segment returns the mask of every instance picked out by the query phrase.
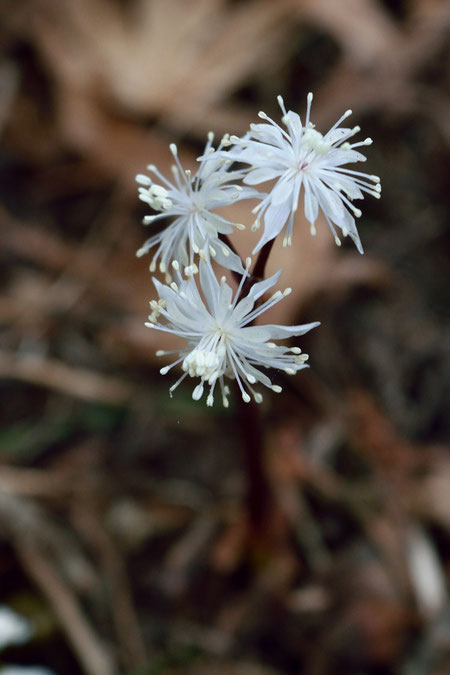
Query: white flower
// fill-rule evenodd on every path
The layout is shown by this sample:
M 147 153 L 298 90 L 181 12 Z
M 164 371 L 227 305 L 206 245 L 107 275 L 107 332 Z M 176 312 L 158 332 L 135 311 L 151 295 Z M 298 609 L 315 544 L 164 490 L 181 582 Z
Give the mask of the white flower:
M 275 344 L 272 340 L 301 335 L 320 324 L 316 323 L 295 326 L 267 325 L 251 325 L 255 319 L 290 293 L 291 289 L 275 292 L 271 297 L 255 307 L 255 303 L 279 280 L 281 270 L 269 278 L 253 285 L 246 297 L 241 297 L 242 287 L 247 277 L 251 260 L 247 258 L 247 266 L 234 297 L 232 289 L 224 277 L 218 282 L 209 264 L 200 262 L 199 287 L 192 276 L 184 279 L 179 272 L 180 266 L 175 260 L 172 264 L 177 281 L 166 285 L 153 278 L 160 300 L 150 302 L 152 311 L 146 326 L 186 338 L 187 346 L 179 350 L 159 351 L 156 355 L 177 354 L 176 360 L 171 364 L 162 368 L 160 372 L 165 375 L 171 368 L 180 363 L 184 373 L 170 389 L 170 395 L 187 376 L 201 378 L 193 392 L 194 401 L 202 397 L 205 385 L 210 385 L 206 402 L 209 407 L 213 404 L 215 385 L 219 381 L 224 407 L 228 406 L 228 388 L 224 383 L 224 376 L 236 379 L 244 401 L 249 402 L 252 394 L 256 402 L 262 402 L 262 394 L 255 391 L 252 385 L 258 382 L 276 392 L 281 392 L 281 387 L 273 384 L 261 368 L 275 368 L 291 375 L 306 367 L 307 356 L 297 347 L 290 348 Z M 167 320 L 165 324 L 157 323 L 160 316 Z
M 155 183 L 150 177 L 140 174 L 135 178 L 139 184 L 139 198 L 161 213 L 157 215 L 146 216 L 143 221 L 145 225 L 167 218 L 173 218 L 172 222 L 163 230 L 149 238 L 137 253 L 140 257 L 157 245 L 149 270 L 155 271 L 158 260 L 160 271 L 167 272 L 171 261 L 177 259 L 185 266 L 190 266 L 195 272 L 194 255 L 198 254 L 204 259 L 213 258 L 226 268 L 242 272 L 243 268 L 240 257 L 233 253 L 229 246 L 220 240 L 219 234 L 229 235 L 235 228 L 244 229 L 243 225 L 234 223 L 213 211 L 244 198 L 254 197 L 257 193 L 253 188 L 245 188 L 229 182 L 239 180 L 245 175 L 243 171 L 228 171 L 231 161 L 220 152 L 222 145 L 216 151 L 212 148 L 213 134 L 210 132 L 198 172 L 193 177 L 190 170 L 184 170 L 179 162 L 176 144 L 171 144 L 170 148 L 176 163 L 172 168 L 175 183 L 169 182 L 152 164 L 146 168 L 157 177 L 159 183 Z
M 310 112 L 313 95 L 308 93 L 306 117 L 303 126 L 299 114 L 285 109 L 283 99 L 279 95 L 278 100 L 283 114 L 282 121 L 285 127 L 281 127 L 263 112 L 258 114 L 266 123 L 252 124 L 250 132 L 242 138 L 231 137 L 231 142 L 238 144 L 227 153 L 230 158 L 251 165 L 243 183 L 254 185 L 277 178 L 275 186 L 253 211 L 259 215 L 251 229 L 257 229 L 264 213 L 264 232 L 253 253 L 257 252 L 267 242 L 275 238 L 286 225 L 286 230 L 283 245 L 291 245 L 294 215 L 298 208 L 300 192 L 304 188 L 304 210 L 306 218 L 311 223 L 311 233 L 315 234 L 315 223 L 320 207 L 334 235 L 337 245 L 341 243 L 334 226 L 341 228 L 343 236 L 350 235 L 359 251 L 363 251 L 353 216 L 360 217 L 362 212 L 352 204 L 352 199 L 362 199 L 365 192 L 379 199 L 381 190 L 380 179 L 376 176 L 344 168 L 344 164 L 366 161 L 366 157 L 354 148 L 372 144 L 370 137 L 359 143 L 349 143 L 349 139 L 360 131 L 360 127 L 344 128 L 339 126 L 352 112 L 348 109 L 325 135 L 316 130 L 310 120 Z

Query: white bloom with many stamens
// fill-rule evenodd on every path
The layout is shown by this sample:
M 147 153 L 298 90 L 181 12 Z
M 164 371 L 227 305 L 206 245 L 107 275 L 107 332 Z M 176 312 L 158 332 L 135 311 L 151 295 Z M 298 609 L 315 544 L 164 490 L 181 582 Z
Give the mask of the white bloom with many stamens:
M 171 143 L 170 148 L 175 160 L 172 170 L 174 182 L 169 181 L 152 164 L 147 167 L 150 173 L 156 178 L 157 183 L 147 175 L 140 174 L 135 178 L 139 184 L 139 198 L 150 205 L 158 214 L 144 217 L 143 223 L 148 225 L 170 217 L 172 221 L 165 229 L 149 238 L 137 253 L 138 257 L 146 254 L 150 249 L 157 247 L 150 266 L 150 271 L 155 271 L 158 260 L 160 270 L 164 272 L 168 271 L 172 260 L 176 259 L 195 272 L 197 268 L 194 262 L 194 255 L 198 254 L 204 259 L 213 258 L 227 269 L 243 272 L 241 260 L 218 236 L 231 234 L 233 228 L 244 229 L 243 225 L 233 223 L 229 220 L 213 211 L 242 199 L 253 197 L 258 193 L 252 188 L 245 188 L 230 182 L 242 179 L 244 171 L 228 171 L 231 161 L 220 152 L 222 145 L 215 152 L 212 146 L 213 134 L 210 133 L 197 173 L 193 176 L 189 170 L 184 170 L 179 160 L 176 146 Z
M 223 276 L 219 283 L 208 263 L 200 262 L 199 286 L 192 276 L 185 279 L 181 276 L 179 262 L 173 262 L 175 281 L 168 286 L 153 278 L 160 300 L 150 302 L 152 310 L 147 327 L 174 334 L 186 339 L 188 345 L 180 350 L 160 351 L 156 355 L 177 354 L 174 363 L 162 368 L 160 372 L 165 375 L 173 366 L 180 364 L 184 373 L 170 389 L 171 395 L 182 380 L 189 376 L 201 379 L 193 391 L 193 398 L 198 401 L 203 395 L 205 385 L 210 386 L 206 401 L 208 406 L 213 405 L 215 385 L 219 382 L 224 407 L 228 406 L 228 388 L 223 381 L 226 376 L 236 380 L 244 401 L 249 402 L 252 396 L 257 403 L 262 402 L 262 395 L 253 388 L 254 384 L 259 383 L 277 392 L 281 391 L 261 369 L 274 368 L 291 375 L 306 367 L 307 356 L 297 347 L 291 348 L 275 344 L 272 340 L 302 335 L 320 324 L 316 322 L 298 326 L 264 325 L 252 325 L 255 319 L 290 293 L 291 289 L 277 291 L 261 304 L 256 303 L 279 279 L 281 270 L 266 280 L 253 284 L 247 295 L 241 298 L 242 287 L 249 274 L 250 258 L 235 295 Z M 165 323 L 159 323 L 160 316 L 166 319 Z
M 286 227 L 283 245 L 291 245 L 294 217 L 297 210 L 302 186 L 304 193 L 304 213 L 311 226 L 311 233 L 315 235 L 315 224 L 320 208 L 332 231 L 337 244 L 341 243 L 335 228 L 340 228 L 344 237 L 350 235 L 357 247 L 359 252 L 363 252 L 354 217 L 361 217 L 361 211 L 352 204 L 353 199 L 362 199 L 365 192 L 379 199 L 381 190 L 380 179 L 376 176 L 345 168 L 342 165 L 367 160 L 356 148 L 372 144 L 372 140 L 368 138 L 360 142 L 350 144 L 349 140 L 360 131 L 360 127 L 344 128 L 340 124 L 352 113 L 348 109 L 326 134 L 322 135 L 310 121 L 310 112 L 313 95 L 309 93 L 307 99 L 307 109 L 304 125 L 297 113 L 287 110 L 280 95 L 278 101 L 283 114 L 282 120 L 284 129 L 262 112 L 258 115 L 265 123 L 252 124 L 249 133 L 242 138 L 231 137 L 231 143 L 235 144 L 228 153 L 229 158 L 251 165 L 243 182 L 253 186 L 275 178 L 276 183 L 271 192 L 265 196 L 253 212 L 258 215 L 252 229 L 257 229 L 264 214 L 264 233 L 254 251 L 260 250 L 265 243 L 273 239 Z

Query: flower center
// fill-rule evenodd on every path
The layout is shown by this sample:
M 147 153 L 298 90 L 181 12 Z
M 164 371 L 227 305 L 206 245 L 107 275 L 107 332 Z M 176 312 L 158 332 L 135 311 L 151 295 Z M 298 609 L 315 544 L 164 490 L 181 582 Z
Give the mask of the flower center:
M 186 356 L 183 362 L 182 367 L 184 371 L 188 372 L 191 377 L 201 377 L 202 380 L 206 380 L 211 384 L 224 373 L 224 361 L 223 357 L 226 350 L 221 341 L 214 351 L 196 348 Z
M 307 152 L 311 152 L 312 151 L 319 155 L 326 155 L 330 149 L 330 145 L 324 141 L 324 138 L 322 134 L 316 130 L 312 128 L 308 128 L 304 133 L 300 142 L 301 147 Z M 305 168 L 304 166 L 299 168 Z

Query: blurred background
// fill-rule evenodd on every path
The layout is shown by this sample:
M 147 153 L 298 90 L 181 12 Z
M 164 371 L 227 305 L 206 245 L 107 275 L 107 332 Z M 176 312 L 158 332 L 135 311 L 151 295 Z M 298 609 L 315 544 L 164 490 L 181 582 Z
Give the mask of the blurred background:
M 276 675 L 448 675 L 450 671 L 450 496 L 448 332 L 449 172 L 450 4 L 441 0 L 0 0 L 0 673 L 79 675 Z M 361 257 L 349 243 L 338 250 L 324 222 L 313 239 L 299 214 L 292 250 L 273 249 L 270 269 L 285 268 L 283 282 L 295 291 L 278 309 L 277 322 L 321 322 L 321 327 L 301 340 L 313 367 L 286 381 L 283 395 L 266 396 L 262 409 L 265 466 L 286 530 L 260 550 L 249 547 L 240 429 L 234 406 L 210 409 L 192 401 L 190 382 L 169 399 L 170 380 L 159 375 L 155 351 L 161 345 L 144 325 L 154 293 L 146 258 L 136 259 L 135 252 L 150 232 L 140 224 L 146 210 L 136 196 L 135 174 L 152 162 L 165 172 L 170 166 L 169 142 L 177 142 L 185 166 L 194 166 L 208 132 L 243 134 L 261 109 L 278 119 L 277 94 L 303 116 L 308 90 L 315 92 L 312 119 L 324 133 L 348 107 L 353 109 L 352 122 L 373 138 L 365 171 L 382 176 L 382 200 L 365 199 L 358 227 L 367 254 Z M 247 232 L 233 241 L 245 257 L 258 237 Z M 248 205 L 236 205 L 235 220 L 251 225 Z

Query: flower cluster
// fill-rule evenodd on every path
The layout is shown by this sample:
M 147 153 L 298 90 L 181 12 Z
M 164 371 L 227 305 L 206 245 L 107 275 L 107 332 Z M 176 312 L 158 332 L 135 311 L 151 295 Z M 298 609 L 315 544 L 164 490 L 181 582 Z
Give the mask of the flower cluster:
M 187 375 L 201 379 L 193 391 L 194 401 L 202 397 L 205 385 L 209 385 L 209 391 L 206 401 L 208 406 L 213 405 L 215 385 L 219 382 L 224 407 L 228 407 L 228 389 L 224 383 L 224 375 L 236 380 L 244 401 L 249 402 L 252 396 L 257 403 L 262 402 L 262 395 L 254 390 L 253 385 L 259 383 L 279 393 L 282 387 L 273 384 L 269 377 L 261 371 L 261 367 L 281 370 L 291 375 L 306 367 L 307 355 L 302 353 L 299 347 L 290 348 L 276 344 L 271 340 L 302 335 L 317 326 L 318 322 L 302 325 L 290 326 L 272 325 L 252 325 L 255 319 L 290 293 L 290 288 L 273 293 L 268 299 L 257 305 L 257 301 L 278 282 L 281 271 L 263 281 L 253 284 L 248 294 L 242 298 L 240 293 L 248 274 L 251 262 L 249 258 L 238 288 L 234 295 L 224 276 L 218 281 L 211 267 L 204 261 L 200 262 L 200 284 L 204 299 L 192 277 L 182 278 L 177 260 L 172 263 L 175 279 L 170 285 L 162 284 L 154 277 L 154 283 L 160 299 L 151 303 L 152 312 L 146 325 L 151 328 L 178 335 L 186 339 L 186 347 L 180 350 L 160 351 L 158 355 L 176 354 L 177 358 L 169 365 L 162 368 L 160 372 L 165 375 L 172 367 L 181 363 L 184 373 L 170 389 L 171 394 Z M 158 321 L 161 315 L 167 322 L 161 325 Z
M 358 250 L 363 252 L 355 221 L 362 213 L 353 203 L 353 199 L 362 199 L 365 193 L 379 198 L 381 190 L 379 177 L 346 168 L 345 164 L 367 160 L 356 148 L 372 144 L 371 138 L 355 143 L 349 142 L 361 129 L 340 126 L 352 112 L 347 110 L 325 135 L 316 130 L 310 119 L 312 94 L 308 94 L 306 115 L 303 125 L 299 114 L 286 110 L 282 97 L 277 97 L 282 113 L 283 128 L 263 113 L 258 114 L 264 123 L 254 124 L 242 138 L 226 135 L 215 150 L 212 145 L 214 135 L 210 134 L 196 174 L 182 168 L 175 144 L 169 146 L 176 163 L 172 166 L 173 183 L 161 174 L 154 165 L 147 166 L 151 176 L 138 174 L 139 197 L 157 213 L 144 217 L 146 226 L 170 217 L 170 222 L 164 229 L 150 237 L 136 254 L 140 256 L 155 248 L 150 268 L 153 273 L 157 268 L 166 275 L 166 284 L 153 277 L 159 300 L 151 300 L 148 327 L 185 338 L 185 346 L 177 350 L 156 352 L 158 356 L 175 354 L 175 361 L 160 370 L 163 375 L 180 363 L 183 374 L 170 388 L 170 395 L 187 376 L 199 379 L 193 391 L 193 399 L 199 400 L 208 386 L 207 405 L 213 405 L 215 388 L 219 382 L 223 405 L 227 407 L 229 390 L 223 378 L 235 379 L 244 401 L 262 402 L 262 394 L 253 387 L 258 383 L 276 392 L 282 391 L 263 370 L 272 369 L 291 375 L 306 367 L 307 356 L 297 347 L 282 346 L 272 341 L 302 335 L 319 324 L 315 322 L 298 326 L 255 325 L 255 320 L 291 292 L 289 288 L 266 297 L 266 293 L 277 283 L 282 270 L 266 280 L 254 280 L 250 270 L 251 260 L 247 257 L 245 267 L 228 240 L 228 234 L 245 227 L 229 220 L 216 210 L 243 199 L 258 199 L 252 230 L 257 230 L 264 218 L 264 231 L 254 250 L 259 251 L 285 229 L 283 245 L 291 245 L 295 217 L 303 190 L 304 213 L 314 235 L 316 220 L 320 210 L 331 228 L 337 244 L 341 243 L 335 228 L 352 238 Z M 235 293 L 224 275 L 218 281 L 212 265 L 213 260 L 239 278 Z M 274 180 L 273 188 L 267 193 L 261 193 L 252 186 Z M 233 162 L 239 162 L 239 169 L 232 169 Z
M 303 126 L 299 114 L 285 108 L 282 96 L 277 97 L 283 115 L 282 121 L 285 128 L 281 127 L 263 112 L 258 113 L 264 123 L 252 124 L 249 133 L 242 138 L 231 137 L 229 143 L 235 143 L 228 153 L 229 158 L 251 165 L 243 181 L 246 185 L 255 185 L 274 179 L 276 183 L 271 192 L 265 196 L 254 210 L 257 216 L 253 229 L 258 229 L 261 218 L 264 214 L 264 233 L 253 252 L 260 250 L 265 243 L 273 239 L 286 227 L 286 232 L 283 242 L 284 246 L 291 245 L 294 217 L 299 205 L 300 192 L 303 186 L 304 196 L 304 213 L 311 226 L 311 234 L 315 234 L 315 224 L 320 208 L 338 244 L 342 244 L 334 226 L 340 227 L 343 237 L 350 235 L 361 254 L 363 250 L 353 216 L 361 217 L 361 212 L 351 201 L 364 198 L 364 192 L 379 199 L 381 190 L 380 177 L 344 168 L 345 164 L 366 161 L 366 157 L 355 148 L 372 144 L 372 139 L 368 138 L 360 142 L 350 143 L 350 139 L 360 131 L 360 127 L 344 128 L 340 126 L 353 112 L 348 109 L 324 136 L 316 130 L 310 119 L 311 106 L 313 95 L 308 93 L 306 117 Z
M 176 144 L 171 144 L 170 149 L 175 160 L 172 170 L 174 183 L 165 178 L 154 165 L 149 165 L 146 169 L 160 181 L 156 184 L 153 179 L 141 173 L 135 178 L 139 184 L 139 198 L 159 214 L 146 216 L 143 221 L 146 226 L 167 218 L 173 218 L 171 224 L 160 232 L 149 238 L 136 254 L 140 257 L 157 246 L 149 271 L 155 271 L 158 260 L 160 272 L 167 272 L 173 259 L 179 260 L 184 266 L 193 267 L 196 253 L 200 258 L 207 259 L 214 258 L 216 262 L 231 270 L 243 272 L 242 261 L 219 236 L 230 234 L 234 228 L 243 229 L 244 225 L 232 222 L 214 211 L 219 208 L 240 200 L 257 196 L 255 189 L 243 187 L 232 182 L 243 179 L 244 171 L 229 171 L 231 160 L 221 155 L 221 144 L 215 153 L 212 149 L 213 136 L 210 132 L 201 164 L 194 177 L 190 170 L 184 170 L 179 160 Z

